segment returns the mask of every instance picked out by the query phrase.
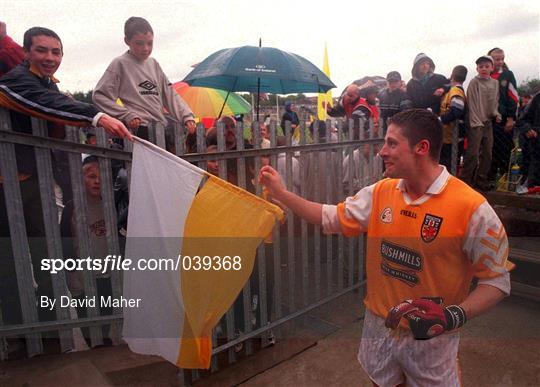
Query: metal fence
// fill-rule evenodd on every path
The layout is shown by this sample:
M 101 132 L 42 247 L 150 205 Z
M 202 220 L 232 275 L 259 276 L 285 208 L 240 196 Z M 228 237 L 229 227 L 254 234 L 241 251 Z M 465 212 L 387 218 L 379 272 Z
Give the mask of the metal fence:
M 131 142 L 124 141 L 122 150 L 110 148 L 111 141 L 102 128 L 96 128 L 97 145 L 81 144 L 81 128 L 66 127 L 66 139 L 47 138 L 45 122 L 32 119 L 32 135 L 12 131 L 8 111 L 0 109 L 0 172 L 9 232 L 0 235 L 1 275 L 17 289 L 17 306 L 20 310 L 20 320 L 14 322 L 7 312 L 8 297 L 4 293 L 0 306 L 0 357 L 7 359 L 10 340 L 25 338 L 27 356 L 31 357 L 44 352 L 44 339 L 51 337 L 59 343 L 62 352 L 73 349 L 73 329 L 80 328 L 88 329 L 90 346 L 104 344 L 102 326 L 110 324 L 112 341 L 120 341 L 122 316 L 121 309 L 112 310 L 112 314 L 104 315 L 98 307 L 88 307 L 84 317 L 78 316 L 73 309 L 57 306 L 46 316 L 37 305 L 43 295 L 53 297 L 70 296 L 64 270 L 52 275 L 39 269 L 42 257 L 63 258 L 65 242 L 60 233 L 60 213 L 68 197 L 72 198 L 75 229 L 79 256 L 88 257 L 91 250 L 87 216 L 87 200 L 82 174 L 82 154 L 98 155 L 101 180 L 101 193 L 109 254 L 122 255 L 122 237 L 119 232 L 114 173 L 111 164 L 122 162 L 129 183 L 131 158 Z M 255 270 L 237 300 L 214 331 L 214 355 L 225 352 L 228 363 L 235 362 L 238 355 L 238 344 L 243 342 L 242 355 L 250 355 L 254 350 L 251 338 L 264 336 L 280 325 L 363 285 L 364 239 L 322 235 L 320 227 L 309 225 L 289 212 L 285 225 L 275 225 L 272 244 L 259 246 Z M 209 161 L 218 160 L 220 177 L 230 180 L 230 167 L 236 168 L 237 185 L 261 195 L 261 186 L 251 181 L 262 164 L 268 163 L 281 170 L 287 188 L 316 201 L 336 204 L 366 184 L 373 183 L 382 176 L 382 163 L 376 152 L 382 143 L 373 126 L 358 139 L 353 138 L 352 122 L 339 121 L 333 130 L 326 130 L 321 138 L 318 121 L 313 125 L 311 131 L 301 122 L 298 145 L 293 146 L 294 131 L 288 124 L 281 136 L 274 122 L 270 124 L 269 139 L 270 147 L 263 147 L 260 130 L 250 130 L 239 123 L 234 130 L 236 144 L 231 144 L 231 135 L 221 123 L 217 127 L 217 149 L 207 154 L 205 130 L 200 124 L 197 128 L 196 145 L 197 154 L 185 154 L 187 136 L 183 126 L 175 122 L 167 128 L 153 124 L 149 129 L 149 140 L 206 170 Z M 29 233 L 26 186 L 33 178 L 39 193 L 38 211 L 42 214 L 43 234 Z M 37 177 L 21 177 L 17 170 L 16 151 L 21 144 L 32 147 L 37 163 Z M 94 272 L 86 270 L 84 274 L 84 294 L 90 298 L 98 293 Z M 122 295 L 122 272 L 112 271 L 110 282 L 113 298 Z M 66 157 L 63 166 L 59 168 L 58 155 Z M 213 355 L 212 370 L 217 370 L 218 363 Z M 198 377 L 197 371 L 189 374 L 190 381 Z M 262 347 L 272 343 L 263 340 Z M 333 128 L 328 120 L 325 127 Z M 255 121 L 251 127 L 260 128 Z M 69 181 L 67 185 L 58 180 Z

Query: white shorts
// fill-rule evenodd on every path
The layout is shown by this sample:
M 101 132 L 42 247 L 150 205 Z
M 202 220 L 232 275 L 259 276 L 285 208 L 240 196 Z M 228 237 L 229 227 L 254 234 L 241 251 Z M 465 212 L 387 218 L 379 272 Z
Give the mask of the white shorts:
M 399 328 L 393 331 L 385 327 L 383 319 L 366 310 L 361 342 L 358 357 L 360 363 L 372 381 L 379 386 L 395 386 L 406 382 L 406 386 L 461 386 L 458 359 L 459 336 L 457 332 L 445 334 L 428 340 L 415 340 L 409 330 Z

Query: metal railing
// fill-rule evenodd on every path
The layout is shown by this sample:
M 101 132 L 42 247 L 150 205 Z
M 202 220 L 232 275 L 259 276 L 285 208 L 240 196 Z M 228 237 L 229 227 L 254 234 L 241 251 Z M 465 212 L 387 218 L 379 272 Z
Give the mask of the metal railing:
M 65 241 L 60 232 L 59 208 L 64 204 L 58 198 L 58 176 L 69 176 L 71 191 L 64 187 L 64 198 L 71 193 L 73 204 L 73 224 L 77 237 L 78 254 L 82 257 L 90 256 L 91 246 L 87 217 L 87 200 L 82 174 L 82 153 L 98 156 L 101 179 L 101 193 L 108 251 L 118 256 L 123 255 L 119 237 L 111 161 L 123 161 L 129 183 L 131 160 L 131 142 L 124 141 L 123 150 L 110 149 L 110 140 L 102 128 L 96 128 L 97 145 L 82 144 L 80 138 L 81 128 L 66 127 L 66 139 L 47 138 L 45 122 L 32 119 L 32 135 L 12 131 L 8 112 L 0 108 L 0 171 L 9 235 L 1 235 L 0 254 L 3 262 L 1 276 L 15 275 L 21 320 L 13 322 L 3 297 L 0 301 L 0 354 L 4 360 L 9 351 L 6 345 L 10 337 L 25 338 L 27 355 L 31 357 L 44 352 L 42 337 L 49 337 L 52 330 L 59 341 L 61 352 L 73 349 L 73 329 L 81 327 L 89 328 L 89 343 L 93 346 L 104 344 L 101 326 L 110 324 L 113 341 L 121 338 L 121 308 L 116 308 L 111 315 L 101 315 L 99 307 L 88 307 L 86 317 L 78 317 L 67 308 L 56 305 L 53 315 L 41 316 L 37 303 L 43 294 L 53 297 L 70 296 L 64 270 L 54 274 L 40 272 L 39 261 L 44 257 L 63 258 Z M 255 270 L 237 300 L 214 331 L 214 355 L 225 351 L 228 363 L 234 362 L 238 354 L 233 347 L 243 341 L 243 354 L 250 355 L 254 350 L 250 338 L 261 336 L 268 331 L 348 292 L 363 286 L 364 239 L 323 235 L 320 228 L 311 226 L 288 211 L 285 225 L 275 225 L 272 244 L 259 246 Z M 238 185 L 261 195 L 261 186 L 250 181 L 263 163 L 268 163 L 283 171 L 286 187 L 316 201 L 336 204 L 365 185 L 373 183 L 382 176 L 382 162 L 376 155 L 382 141 L 373 127 L 358 140 L 353 137 L 352 122 L 339 121 L 334 131 L 327 130 L 324 138 L 319 137 L 318 122 L 311 131 L 301 123 L 299 145 L 292 146 L 293 129 L 288 125 L 283 131 L 286 146 L 278 146 L 282 141 L 275 123 L 271 123 L 269 133 L 270 148 L 261 148 L 260 131 L 252 131 L 251 148 L 243 139 L 250 134 L 239 122 L 235 128 L 236 146 L 225 138 L 226 127 L 219 123 L 217 127 L 217 152 L 206 153 L 205 129 L 199 124 L 197 128 L 196 154 L 185 154 L 186 138 L 185 128 L 176 122 L 166 127 L 159 124 L 150 125 L 149 136 L 151 141 L 206 170 L 208 160 L 218 160 L 220 177 L 227 179 L 230 166 L 236 167 Z M 32 146 L 37 167 L 37 179 L 43 223 L 43 235 L 28 235 L 25 185 L 36 176 L 23 179 L 17 170 L 16 145 Z M 97 295 L 96 279 L 92 271 L 84 270 L 84 294 L 89 297 Z M 113 298 L 122 295 L 122 272 L 112 270 L 110 280 Z M 67 154 L 67 167 L 60 168 L 53 162 L 52 151 Z M 212 371 L 217 369 L 216 355 L 212 357 Z M 189 379 L 198 378 L 197 372 L 192 372 Z M 251 126 L 259 129 L 258 122 Z

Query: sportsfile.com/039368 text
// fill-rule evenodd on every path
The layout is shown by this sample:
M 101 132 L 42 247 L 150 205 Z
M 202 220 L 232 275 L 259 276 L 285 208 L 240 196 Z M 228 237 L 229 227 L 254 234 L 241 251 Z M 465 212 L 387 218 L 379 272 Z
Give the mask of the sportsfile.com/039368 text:
M 151 270 L 149 271 L 164 270 L 205 271 L 238 271 L 242 269 L 242 258 L 239 256 L 200 256 L 196 255 L 192 256 L 180 255 L 176 258 L 142 258 L 135 261 L 115 255 L 109 255 L 103 258 L 69 258 L 63 259 L 45 258 L 41 260 L 41 270 L 55 274 L 62 270 L 75 271 L 89 270 L 104 273 L 114 270 Z

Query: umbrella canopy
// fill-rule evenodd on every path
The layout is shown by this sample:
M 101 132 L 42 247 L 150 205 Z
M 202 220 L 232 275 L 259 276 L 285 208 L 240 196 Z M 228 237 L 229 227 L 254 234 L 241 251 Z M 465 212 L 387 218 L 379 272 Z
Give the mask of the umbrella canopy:
M 351 82 L 359 87 L 362 97 L 365 97 L 365 94 L 363 94 L 367 89 L 371 89 L 375 88 L 378 92 L 384 88 L 387 85 L 386 78 L 379 76 L 366 76 Z M 348 86 L 343 89 L 340 95 L 342 99 L 346 92 Z
M 387 83 L 385 78 L 381 76 L 365 76 L 365 77 L 355 80 L 353 83 L 357 85 L 362 89 L 363 88 L 372 86 L 376 86 L 381 89 L 385 87 Z
M 282 94 L 312 92 L 316 93 L 325 92 L 332 88 L 336 87 L 328 77 L 312 63 L 300 56 L 274 48 L 266 47 L 243 46 L 243 47 L 224 49 L 216 52 L 200 63 L 183 80 L 192 86 L 201 86 L 215 88 L 229 91 L 264 92 Z
M 233 93 L 227 96 L 228 92 L 221 90 L 203 87 L 190 87 L 186 82 L 177 82 L 172 85 L 175 90 L 185 101 L 189 105 L 195 116 L 200 118 L 205 117 L 218 117 L 221 115 L 230 115 L 245 114 L 251 112 L 251 105 L 241 97 Z

